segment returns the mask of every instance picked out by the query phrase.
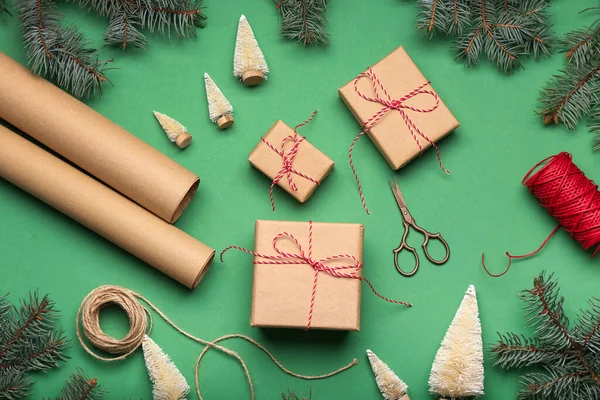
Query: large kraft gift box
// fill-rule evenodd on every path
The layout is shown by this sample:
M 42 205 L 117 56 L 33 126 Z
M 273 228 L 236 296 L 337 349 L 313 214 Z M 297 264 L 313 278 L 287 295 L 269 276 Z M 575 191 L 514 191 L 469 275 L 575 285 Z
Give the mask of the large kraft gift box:
M 315 180 L 315 182 L 292 172 L 292 178 L 298 190 L 291 189 L 286 173 L 279 181 L 278 185 L 300 202 L 303 203 L 308 200 L 319 185 L 330 173 L 335 165 L 333 161 L 304 138 L 299 145 L 297 153 L 293 159 L 292 168 Z M 281 154 L 271 148 L 261 140 L 249 157 L 250 164 L 272 180 L 276 177 L 283 167 L 284 160 Z M 294 131 L 287 125 L 283 121 L 279 120 L 272 126 L 263 139 L 280 151 L 283 139 L 289 136 L 294 136 Z M 284 152 L 289 152 L 294 145 L 294 140 L 289 139 L 285 143 Z M 299 134 L 297 138 L 303 138 Z
M 391 167 L 395 170 L 399 169 L 421 153 L 421 150 L 413 137 L 402 116 L 398 111 L 391 109 L 366 132 Z M 403 48 L 399 47 L 380 61 L 371 67 L 379 80 L 390 96 L 392 100 L 400 99 L 424 84 L 427 80 Z M 432 141 L 437 142 L 458 127 L 459 123 L 441 99 L 438 106 L 433 112 L 416 112 L 409 109 L 403 109 L 418 129 Z M 383 105 L 379 102 L 369 101 L 361 97 L 356 93 L 354 85 L 354 78 L 337 91 L 358 122 L 362 124 L 382 109 Z M 405 105 L 422 109 L 428 109 L 435 105 L 435 98 L 428 94 L 419 94 L 405 101 Z M 375 97 L 372 79 L 363 76 L 359 79 L 357 87 L 362 94 L 371 98 Z M 423 151 L 432 145 L 415 131 Z M 378 86 L 379 95 L 387 101 L 387 97 Z M 435 92 L 430 84 L 422 89 Z
M 276 265 L 254 264 L 254 270 L 251 317 L 251 325 L 257 327 L 307 328 L 315 275 L 315 270 L 308 264 L 292 264 Z M 311 324 L 310 329 L 347 330 L 356 331 L 360 329 L 361 279 L 330 276 L 327 272 L 319 272 Z M 312 259 L 315 260 L 336 255 L 347 254 L 353 255 L 362 264 L 364 226 L 360 224 L 332 223 L 320 223 L 312 222 L 313 233 L 312 242 Z M 273 246 L 273 238 L 286 231 L 297 239 L 305 254 L 309 255 L 309 222 L 264 221 L 258 219 L 255 230 L 255 252 L 264 255 L 278 255 Z M 277 245 L 280 251 L 297 254 L 301 251 L 290 237 L 283 237 L 278 240 Z M 345 259 L 326 261 L 325 266 L 331 267 L 354 264 L 353 260 Z M 266 259 L 259 257 L 255 257 L 254 263 Z M 356 276 L 361 276 L 360 268 Z M 348 273 L 352 270 L 341 270 Z

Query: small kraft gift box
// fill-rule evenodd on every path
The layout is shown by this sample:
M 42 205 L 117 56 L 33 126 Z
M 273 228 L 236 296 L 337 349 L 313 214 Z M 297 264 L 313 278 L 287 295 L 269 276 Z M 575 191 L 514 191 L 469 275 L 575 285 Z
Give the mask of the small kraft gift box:
M 334 166 L 334 162 L 303 137 L 296 132 L 298 128 L 305 125 L 313 119 L 316 114 L 316 110 L 308 120 L 292 129 L 280 120 L 274 124 L 252 152 L 249 157 L 250 164 L 271 179 L 270 197 L 273 210 L 275 209 L 273 190 L 277 184 L 301 203 L 307 201 L 316 189 L 331 172 Z
M 221 261 L 224 253 L 232 248 L 254 255 L 254 269 L 250 326 L 259 327 L 270 327 L 358 331 L 360 326 L 361 281 L 365 282 L 377 296 L 388 302 L 406 306 L 411 304 L 385 297 L 376 292 L 373 286 L 362 274 L 363 243 L 364 229 L 362 224 L 273 221 L 257 220 L 255 228 L 255 251 L 236 246 L 230 246 L 221 253 Z
M 352 144 L 351 153 L 358 138 L 366 133 L 392 168 L 398 170 L 433 145 L 438 153 L 438 161 L 442 169 L 448 173 L 442 164 L 436 144 L 434 144 L 458 127 L 459 123 L 403 48 L 399 47 L 387 56 L 349 82 L 338 90 L 339 95 L 363 129 Z M 351 157 L 351 164 L 353 171 L 354 167 Z

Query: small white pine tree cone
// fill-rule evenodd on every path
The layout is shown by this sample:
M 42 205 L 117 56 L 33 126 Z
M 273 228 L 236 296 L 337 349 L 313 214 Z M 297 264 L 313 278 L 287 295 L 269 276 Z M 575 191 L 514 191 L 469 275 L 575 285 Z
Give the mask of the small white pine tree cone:
M 218 125 L 220 129 L 225 129 L 231 126 L 234 122 L 233 115 L 233 107 L 216 84 L 206 72 L 204 76 L 207 99 L 208 103 L 209 115 L 210 120 Z
M 240 18 L 238 27 L 234 57 L 234 64 L 233 73 L 235 77 L 243 80 L 246 85 L 252 86 L 259 83 L 266 78 L 266 74 L 269 70 L 262 52 L 259 46 L 252 29 L 243 14 Z
M 181 373 L 170 359 L 154 341 L 145 334 L 142 344 L 143 352 L 146 365 L 150 379 L 153 384 L 153 400 L 180 400 L 185 399 L 190 390 L 190 387 Z
M 367 355 L 376 380 L 376 383 L 382 395 L 384 400 L 410 400 L 407 394 L 408 386 L 383 362 L 370 350 L 367 350 Z
M 429 380 L 430 392 L 451 398 L 480 396 L 484 393 L 484 377 L 482 332 L 475 288 L 472 284 L 468 289 L 443 340 L 434 360 Z
M 172 142 L 177 144 L 182 149 L 186 147 L 191 143 L 192 137 L 187 130 L 186 127 L 176 120 L 166 115 L 156 111 L 153 111 L 154 114 L 168 138 Z

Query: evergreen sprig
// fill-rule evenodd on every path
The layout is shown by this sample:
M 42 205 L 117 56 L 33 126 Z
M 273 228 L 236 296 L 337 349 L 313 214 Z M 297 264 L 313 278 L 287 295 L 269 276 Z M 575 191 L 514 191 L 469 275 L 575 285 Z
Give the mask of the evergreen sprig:
M 560 296 L 557 281 L 553 280 L 553 276 L 543 273 L 534 280 L 534 288 L 521 292 L 520 297 L 526 304 L 526 319 L 535 332 L 535 339 L 529 339 L 524 336 L 511 333 L 500 335 L 500 340 L 492 349 L 495 365 L 505 369 L 528 367 L 535 365 L 543 367 L 544 373 L 529 373 L 522 377 L 523 387 L 519 394 L 518 399 L 532 399 L 559 400 L 575 398 L 595 399 L 600 398 L 600 299 L 590 299 L 590 308 L 580 313 L 577 323 L 572 329 L 563 309 L 564 298 Z
M 540 106 L 539 111 L 545 124 L 555 124 L 562 123 L 570 130 L 575 129 L 584 116 L 590 116 L 590 130 L 595 133 L 599 132 L 599 117 L 598 108 L 600 104 L 600 17 L 591 26 L 569 32 L 559 43 L 560 50 L 565 53 L 567 66 L 551 79 L 540 93 Z M 599 149 L 597 137 L 593 149 Z M 584 10 L 600 10 L 600 8 Z
M 418 30 L 431 37 L 439 34 L 456 37 L 454 44 L 458 59 L 464 60 L 467 66 L 475 66 L 483 56 L 487 57 L 503 72 L 510 73 L 523 66 L 520 61 L 521 57 L 531 54 L 537 59 L 543 54 L 550 55 L 553 38 L 548 19 L 547 9 L 550 0 L 417 0 L 418 12 L 416 24 Z
M 24 43 L 27 50 L 27 56 L 31 69 L 36 73 L 55 81 L 60 87 L 78 97 L 89 97 L 90 93 L 101 91 L 102 83 L 106 81 L 104 73 L 105 66 L 111 61 L 100 61 L 95 50 L 90 47 L 90 43 L 75 26 L 63 27 L 60 22 L 60 15 L 55 4 L 52 0 L 17 0 L 15 6 L 22 27 Z
M 329 34 L 325 28 L 327 21 L 324 15 L 327 8 L 327 0 L 273 0 L 280 12 L 282 17 L 281 32 L 282 36 L 289 39 L 298 41 L 306 47 L 309 46 L 329 45 Z
M 19 307 L 11 307 L 7 302 L 5 297 L 0 298 L 0 398 L 13 399 L 23 399 L 28 395 L 33 383 L 25 373 L 32 371 L 47 371 L 60 365 L 66 358 L 64 351 L 67 346 L 63 331 L 55 326 L 57 313 L 54 309 L 54 303 L 46 296 L 40 299 L 36 291 L 29 296 L 29 300 L 22 300 Z
M 77 369 L 77 370 L 66 383 L 56 400 L 103 400 L 106 391 L 102 390 L 96 378 L 90 379 L 82 369 Z
M 313 390 L 309 391 L 309 393 L 308 397 L 303 397 L 305 396 L 300 395 L 300 393 L 294 390 L 288 390 L 287 395 L 286 393 L 282 393 L 282 399 L 285 400 L 313 400 L 312 391 Z

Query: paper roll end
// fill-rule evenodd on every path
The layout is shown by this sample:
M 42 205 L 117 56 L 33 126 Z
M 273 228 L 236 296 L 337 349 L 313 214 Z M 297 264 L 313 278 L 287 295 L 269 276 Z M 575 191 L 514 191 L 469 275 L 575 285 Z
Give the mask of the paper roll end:
M 242 79 L 244 83 L 248 86 L 254 86 L 260 84 L 265 78 L 264 74 L 262 72 L 255 70 L 251 70 L 244 72 L 242 75 Z
M 186 133 L 182 133 L 177 137 L 176 142 L 177 146 L 182 149 L 186 148 L 191 142 L 192 141 L 192 137 L 190 134 Z
M 198 286 L 199 282 L 200 282 L 207 272 L 213 260 L 215 255 L 215 251 L 211 249 L 211 252 L 206 259 L 205 259 L 191 288 L 194 289 Z
M 219 128 L 223 130 L 229 128 L 234 123 L 234 119 L 232 115 L 224 115 L 219 118 L 218 118 L 216 122 Z
M 197 190 L 199 186 L 200 181 L 199 177 L 195 177 L 195 179 L 188 190 L 182 198 L 177 209 L 176 209 L 171 218 L 167 222 L 171 223 L 175 223 L 183 213 L 191 201 Z

